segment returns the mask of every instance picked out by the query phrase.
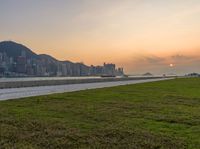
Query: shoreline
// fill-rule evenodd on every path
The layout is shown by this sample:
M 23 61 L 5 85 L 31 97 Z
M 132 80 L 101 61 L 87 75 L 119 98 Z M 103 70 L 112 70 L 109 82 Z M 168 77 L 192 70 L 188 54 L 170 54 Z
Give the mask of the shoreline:
M 58 85 L 50 86 L 41 86 L 17 88 L 14 88 L 0 89 L 0 101 L 14 99 L 18 99 L 28 97 L 39 96 L 52 94 L 59 93 L 71 92 L 84 90 L 111 87 L 124 85 L 135 84 L 151 82 L 167 80 L 174 79 L 172 78 L 162 78 L 158 79 L 158 78 L 156 79 L 151 79 L 133 80 L 120 81 L 102 82 L 87 83 L 77 84 Z
M 0 89 L 15 88 L 29 87 L 46 86 L 62 85 L 77 84 L 93 83 L 104 82 L 110 82 L 123 81 L 140 80 L 155 79 L 174 78 L 174 76 L 168 76 L 164 77 L 158 76 L 154 76 L 156 77 L 134 77 L 110 78 L 84 78 L 76 79 L 78 78 L 71 79 L 67 78 L 59 79 L 53 79 L 49 78 L 49 80 L 34 80 L 10 81 L 0 82 Z

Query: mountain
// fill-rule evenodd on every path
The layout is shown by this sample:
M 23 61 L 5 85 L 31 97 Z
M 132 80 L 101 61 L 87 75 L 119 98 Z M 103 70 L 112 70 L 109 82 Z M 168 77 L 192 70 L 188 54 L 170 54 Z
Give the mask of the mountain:
M 49 55 L 45 54 L 37 54 L 27 47 L 21 44 L 11 41 L 2 41 L 4 42 L 0 42 L 0 76 L 18 77 L 19 76 L 83 76 L 96 75 L 100 75 L 108 73 L 113 73 L 113 75 L 123 75 L 123 69 L 115 69 L 115 65 L 113 64 L 104 64 L 104 66 L 97 66 L 99 67 L 91 66 L 91 67 L 86 65 L 82 63 L 75 63 L 65 60 L 67 61 L 60 61 L 53 57 Z
M 46 54 L 42 54 L 38 55 L 38 58 L 41 59 L 48 61 L 55 62 L 60 62 L 58 60 L 51 56 Z
M 151 76 L 154 75 L 149 72 L 146 73 L 142 75 L 145 76 Z
M 0 53 L 5 53 L 8 55 L 6 56 L 13 57 L 17 57 L 22 55 L 23 52 L 25 54 L 27 58 L 38 58 L 38 55 L 30 50 L 30 49 L 25 46 L 21 44 L 15 43 L 17 42 L 9 41 L 2 41 L 4 42 L 0 42 Z

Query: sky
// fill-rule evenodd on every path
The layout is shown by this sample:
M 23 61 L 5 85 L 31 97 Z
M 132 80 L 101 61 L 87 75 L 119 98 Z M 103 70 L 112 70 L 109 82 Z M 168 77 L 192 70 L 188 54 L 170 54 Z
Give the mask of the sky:
M 133 74 L 138 74 L 148 72 L 156 74 L 182 74 L 192 72 L 200 72 L 200 0 L 0 0 L 0 41 L 9 40 L 24 44 L 35 52 L 39 54 L 45 53 L 51 55 L 60 60 L 70 60 L 74 62 L 83 62 L 88 65 L 101 65 L 105 62 L 110 63 L 114 63 L 120 67 L 124 67 L 126 73 Z

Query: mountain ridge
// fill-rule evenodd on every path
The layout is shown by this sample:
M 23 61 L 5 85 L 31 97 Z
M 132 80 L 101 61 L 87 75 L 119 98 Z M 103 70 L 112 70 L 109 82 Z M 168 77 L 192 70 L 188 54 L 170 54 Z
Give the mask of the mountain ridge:
M 6 52 L 8 56 L 13 56 L 11 57 L 16 56 L 14 57 L 19 56 L 22 54 L 22 51 L 25 51 L 27 55 L 27 57 L 35 57 L 35 59 L 38 55 L 29 48 L 22 44 L 12 41 L 1 41 L 0 44 L 0 51 L 1 53 Z
M 118 70 L 115 68 L 115 64 L 105 64 L 102 66 L 88 66 L 83 63 L 77 62 L 72 62 L 68 60 L 62 61 L 61 61 L 50 55 L 46 54 L 37 54 L 34 52 L 29 48 L 22 44 L 14 42 L 15 41 L 4 41 L 0 42 L 0 76 L 16 76 L 20 75 L 24 76 L 80 76 L 101 75 L 105 75 L 103 74 L 110 75 L 123 74 L 123 68 L 122 68 Z

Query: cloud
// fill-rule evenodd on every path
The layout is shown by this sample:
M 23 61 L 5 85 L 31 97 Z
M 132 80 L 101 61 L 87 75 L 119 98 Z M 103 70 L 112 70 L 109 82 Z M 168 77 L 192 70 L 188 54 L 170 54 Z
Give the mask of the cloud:
M 176 54 L 178 55 L 172 55 L 171 58 L 175 60 L 190 60 L 196 58 L 195 56 L 188 56 L 182 55 Z
M 156 74 L 180 74 L 184 74 L 192 72 L 200 72 L 200 57 L 198 56 L 192 55 L 174 54 L 176 55 L 166 56 L 164 57 L 153 55 L 150 56 L 146 55 L 136 57 L 128 62 L 126 62 L 126 66 L 130 73 L 135 74 L 149 72 Z M 174 67 L 170 67 L 170 63 L 174 65 Z
M 147 56 L 145 57 L 144 58 L 145 62 L 152 64 L 159 64 L 164 62 L 165 60 L 165 58 L 154 56 Z
M 195 65 L 200 64 L 200 57 L 198 56 L 193 56 L 179 55 L 174 55 L 169 58 L 173 63 L 174 63 L 178 65 L 188 66 L 189 65 Z

